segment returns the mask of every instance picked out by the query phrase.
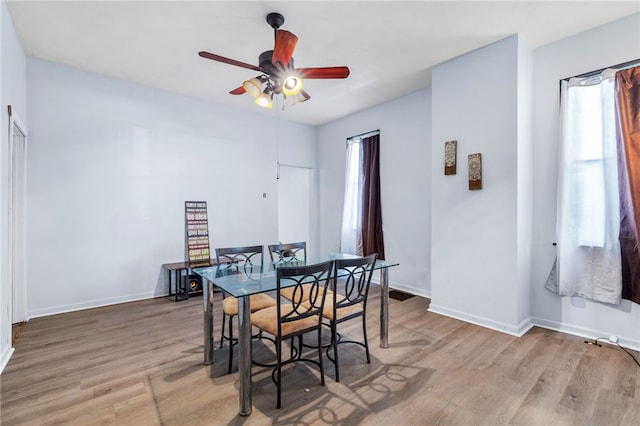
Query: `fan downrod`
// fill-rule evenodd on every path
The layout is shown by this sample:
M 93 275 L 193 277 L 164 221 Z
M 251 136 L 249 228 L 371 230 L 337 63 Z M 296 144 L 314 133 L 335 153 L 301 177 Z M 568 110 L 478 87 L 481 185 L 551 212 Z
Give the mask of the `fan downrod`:
M 276 30 L 284 24 L 284 16 L 278 13 L 274 12 L 267 14 L 266 19 L 267 23 L 275 30 Z

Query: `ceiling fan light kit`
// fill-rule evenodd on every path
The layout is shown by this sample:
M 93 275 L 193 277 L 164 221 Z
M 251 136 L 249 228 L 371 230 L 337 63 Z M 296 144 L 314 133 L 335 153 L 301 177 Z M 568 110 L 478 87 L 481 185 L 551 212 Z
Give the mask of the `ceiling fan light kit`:
M 291 75 L 285 79 L 282 85 L 282 93 L 287 97 L 296 95 L 301 92 L 303 84 L 301 79 L 295 75 Z
M 230 91 L 231 95 L 240 95 L 247 93 L 255 98 L 255 103 L 264 107 L 271 108 L 274 95 L 280 94 L 289 99 L 292 106 L 310 99 L 310 95 L 303 90 L 303 78 L 310 79 L 343 79 L 349 77 L 350 71 L 347 66 L 329 67 L 295 68 L 292 56 L 299 38 L 292 33 L 278 28 L 284 23 L 284 17 L 278 13 L 269 13 L 266 18 L 267 23 L 273 28 L 275 41 L 273 50 L 262 52 L 259 56 L 258 66 L 253 65 L 204 51 L 199 52 L 200 57 L 252 70 L 261 72 L 261 75 L 247 80 L 239 87 Z
M 262 91 L 261 89 L 262 83 L 258 78 L 252 78 L 252 79 L 245 81 L 244 81 L 242 86 L 248 94 L 255 98 L 259 97 L 261 95 Z
M 272 100 L 273 95 L 268 93 L 266 91 L 262 93 L 253 101 L 257 104 L 257 105 L 268 108 L 272 108 L 273 105 Z

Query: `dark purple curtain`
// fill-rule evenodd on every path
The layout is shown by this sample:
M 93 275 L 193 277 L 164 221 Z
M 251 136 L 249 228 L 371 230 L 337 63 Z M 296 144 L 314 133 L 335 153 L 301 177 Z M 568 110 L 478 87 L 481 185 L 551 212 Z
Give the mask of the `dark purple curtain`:
M 640 221 L 640 67 L 635 67 L 617 72 L 615 86 L 616 91 L 617 135 L 619 182 L 620 190 L 620 211 L 621 221 L 619 238 L 622 252 L 622 277 L 623 281 L 622 298 L 630 300 L 636 303 L 640 303 L 640 252 L 639 248 L 640 234 L 638 228 Z
M 380 188 L 380 168 L 379 164 L 380 148 L 380 139 L 379 134 L 368 137 L 362 138 L 363 156 L 363 172 L 364 178 L 363 182 L 362 207 L 362 235 L 363 255 L 366 256 L 374 253 L 378 253 L 378 259 L 385 259 L 383 234 L 382 227 L 382 214 Z

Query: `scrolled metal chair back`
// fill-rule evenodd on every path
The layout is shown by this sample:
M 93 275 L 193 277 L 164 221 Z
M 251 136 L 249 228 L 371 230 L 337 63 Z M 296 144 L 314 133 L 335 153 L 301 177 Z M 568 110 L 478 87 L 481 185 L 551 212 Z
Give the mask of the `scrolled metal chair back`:
M 378 254 L 373 254 L 364 258 L 350 259 L 339 259 L 335 261 L 335 269 L 333 289 L 334 292 L 335 308 L 338 309 L 360 303 L 366 304 L 371 279 L 374 265 Z M 338 281 L 340 281 L 340 285 L 338 287 Z
M 268 245 L 271 261 L 274 263 L 282 263 L 286 264 L 299 262 L 306 263 L 307 257 L 306 242 L 294 242 L 296 243 L 276 244 Z
M 246 270 L 258 266 L 262 266 L 264 258 L 262 245 L 256 246 L 235 247 L 221 248 L 215 248 L 217 264 L 227 263 L 229 268 L 235 268 L 242 267 Z
M 315 315 L 321 316 L 324 306 L 327 289 L 331 284 L 334 260 L 311 265 L 296 267 L 281 267 L 277 269 L 277 284 L 278 300 L 280 300 L 280 293 L 283 288 L 295 286 L 294 294 L 301 295 L 291 300 L 291 310 L 287 312 L 282 312 L 280 302 L 278 305 L 279 332 L 282 323 L 299 320 L 305 318 Z M 306 290 L 309 295 L 308 299 L 303 298 L 302 295 Z

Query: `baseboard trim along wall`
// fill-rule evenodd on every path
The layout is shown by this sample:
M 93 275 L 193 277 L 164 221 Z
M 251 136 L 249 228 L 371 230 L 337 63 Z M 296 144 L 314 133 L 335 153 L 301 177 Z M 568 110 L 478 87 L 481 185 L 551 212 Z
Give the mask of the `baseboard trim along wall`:
M 435 313 L 460 320 L 480 326 L 508 334 L 518 337 L 523 335 L 534 326 L 534 325 L 529 317 L 516 326 L 482 317 L 447 308 L 434 304 L 432 301 L 429 307 L 428 311 Z
M 610 333 L 602 331 L 576 326 L 575 325 L 546 320 L 541 318 L 531 317 L 524 320 L 516 327 L 500 322 L 439 306 L 432 302 L 429 307 L 429 311 L 438 314 L 453 318 L 508 334 L 518 337 L 522 336 L 535 326 L 581 337 L 593 340 L 597 338 L 608 338 Z M 640 351 L 640 341 L 627 336 L 617 336 L 619 340 L 620 345 L 631 350 Z M 606 339 L 603 343 L 609 343 Z
M 10 347 L 3 353 L 1 358 L 0 359 L 0 374 L 1 374 L 8 363 L 15 349 L 12 347 Z
M 122 303 L 133 302 L 133 301 L 149 299 L 163 296 L 164 295 L 159 295 L 154 292 L 147 292 L 119 297 L 100 299 L 76 304 L 62 305 L 33 310 L 27 312 L 28 319 L 76 311 L 112 305 Z
M 401 291 L 415 295 L 431 299 L 431 292 L 427 290 L 411 286 L 396 282 L 391 281 L 388 288 Z M 373 279 L 372 277 L 371 284 L 379 286 L 379 280 Z
M 428 311 L 494 330 L 518 337 L 522 336 L 535 326 L 590 339 L 603 338 L 610 336 L 607 332 L 533 317 L 527 318 L 516 326 L 440 306 L 431 301 Z M 28 319 L 106 306 L 115 304 L 166 296 L 167 295 L 158 295 L 153 292 L 125 296 L 124 297 L 96 300 L 84 303 L 57 306 L 28 312 Z M 430 299 L 430 291 L 394 282 L 389 282 L 390 289 L 394 289 Z M 629 349 L 640 351 L 640 340 L 627 336 L 618 336 L 620 345 Z M 0 372 L 2 372 L 13 352 L 14 348 L 9 348 L 2 356 L 0 360 Z M 372 284 L 379 287 L 379 281 L 372 280 Z
M 533 318 L 533 322 L 536 326 L 585 338 L 593 340 L 597 338 L 608 338 L 610 334 L 609 332 L 602 331 L 576 326 L 575 325 L 546 320 L 541 318 Z M 618 343 L 622 346 L 631 350 L 640 351 L 640 341 L 626 336 L 617 336 L 619 340 Z M 608 343 L 607 339 L 601 343 Z

